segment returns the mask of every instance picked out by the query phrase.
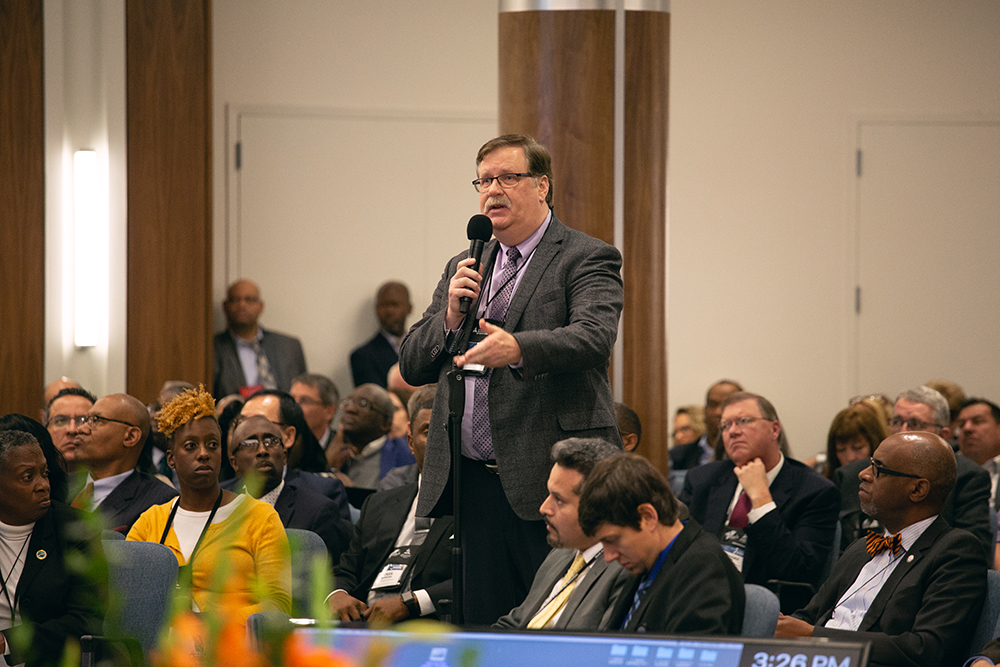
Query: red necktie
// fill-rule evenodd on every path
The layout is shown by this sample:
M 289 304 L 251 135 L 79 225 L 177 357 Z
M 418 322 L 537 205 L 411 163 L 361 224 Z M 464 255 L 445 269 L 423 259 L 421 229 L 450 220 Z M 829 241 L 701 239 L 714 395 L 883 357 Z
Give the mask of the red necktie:
M 741 529 L 745 528 L 748 523 L 748 513 L 752 507 L 752 503 L 744 490 L 738 498 L 730 517 L 729 526 L 734 528 Z

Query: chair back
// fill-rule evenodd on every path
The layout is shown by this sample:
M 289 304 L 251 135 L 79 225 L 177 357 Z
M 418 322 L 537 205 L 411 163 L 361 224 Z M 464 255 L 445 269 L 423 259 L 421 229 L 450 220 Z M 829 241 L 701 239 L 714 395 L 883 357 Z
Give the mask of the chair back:
M 101 540 L 107 540 L 118 541 L 127 539 L 124 533 L 113 530 L 101 530 Z
M 774 636 L 780 612 L 780 605 L 778 597 L 772 592 L 763 586 L 752 584 L 744 584 L 746 598 L 743 624 L 741 633 L 742 637 L 759 638 L 770 638 Z
M 978 655 L 982 648 L 988 643 L 1000 635 L 1000 572 L 990 569 L 987 573 L 987 590 L 981 614 L 968 648 L 968 656 Z
M 177 559 L 167 547 L 157 543 L 117 540 L 101 540 L 109 567 L 109 587 L 113 595 L 104 626 L 104 633 L 109 636 L 123 636 L 135 638 L 146 654 L 155 647 L 174 593 L 179 568 Z
M 843 535 L 843 526 L 838 519 L 835 523 L 833 545 L 828 558 L 824 564 L 818 583 L 820 586 L 828 579 L 833 567 L 838 559 L 840 554 L 840 547 Z
M 291 549 L 292 585 L 292 611 L 294 617 L 310 617 L 309 605 L 311 594 L 311 577 L 314 559 L 322 558 L 326 572 L 332 572 L 332 566 L 326 545 L 318 534 L 308 530 L 298 529 L 286 529 Z

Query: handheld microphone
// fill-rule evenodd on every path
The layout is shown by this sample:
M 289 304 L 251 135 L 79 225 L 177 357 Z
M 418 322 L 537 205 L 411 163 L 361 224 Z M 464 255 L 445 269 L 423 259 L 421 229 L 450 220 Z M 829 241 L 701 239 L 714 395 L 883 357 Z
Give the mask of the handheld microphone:
M 470 219 L 467 229 L 467 236 L 471 242 L 469 256 L 474 258 L 475 262 L 471 268 L 478 271 L 485 243 L 489 241 L 492 236 L 492 221 L 486 215 L 476 214 Z M 471 306 L 472 297 L 461 297 L 459 303 L 459 310 L 461 314 L 467 314 Z

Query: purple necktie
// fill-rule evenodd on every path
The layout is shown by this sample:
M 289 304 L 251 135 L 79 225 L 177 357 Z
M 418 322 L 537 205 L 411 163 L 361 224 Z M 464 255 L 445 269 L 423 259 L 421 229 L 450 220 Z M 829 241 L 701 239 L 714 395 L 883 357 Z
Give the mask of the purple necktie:
M 733 528 L 741 529 L 745 528 L 748 523 L 748 514 L 753 505 L 745 491 L 742 491 L 730 516 L 729 526 Z
M 491 369 L 487 369 L 486 374 L 476 378 L 475 385 L 472 424 L 473 447 L 482 460 L 493 460 L 495 456 L 490 428 L 488 394 Z M 501 320 L 505 318 L 514 286 L 520 252 L 516 246 L 506 249 L 507 261 L 499 278 L 500 288 L 488 305 L 486 315 L 488 319 Z

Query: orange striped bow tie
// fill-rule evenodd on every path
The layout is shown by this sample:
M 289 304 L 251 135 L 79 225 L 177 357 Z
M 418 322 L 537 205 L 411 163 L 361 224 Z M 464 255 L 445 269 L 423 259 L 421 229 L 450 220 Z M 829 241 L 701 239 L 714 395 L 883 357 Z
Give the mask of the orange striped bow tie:
M 873 532 L 867 534 L 866 543 L 866 549 L 869 555 L 873 557 L 889 548 L 894 555 L 902 550 L 901 537 L 898 533 L 890 537 L 882 536 Z

